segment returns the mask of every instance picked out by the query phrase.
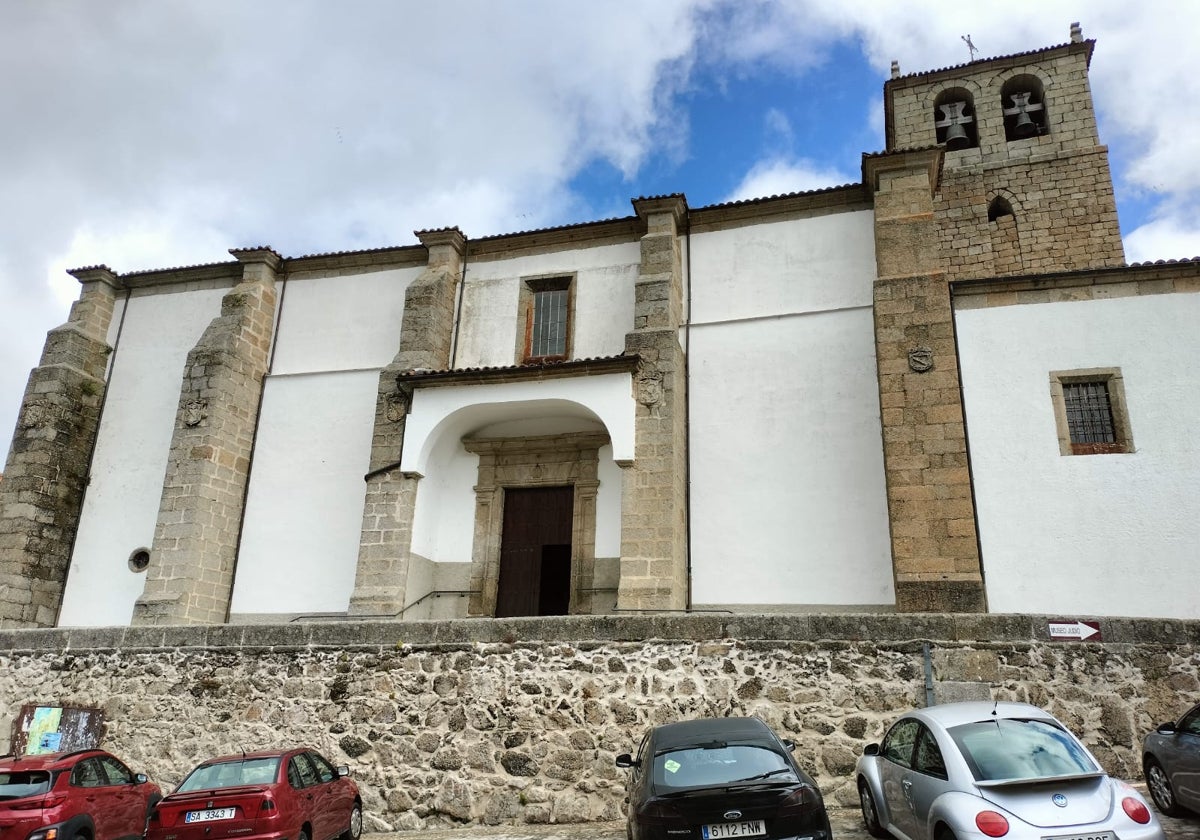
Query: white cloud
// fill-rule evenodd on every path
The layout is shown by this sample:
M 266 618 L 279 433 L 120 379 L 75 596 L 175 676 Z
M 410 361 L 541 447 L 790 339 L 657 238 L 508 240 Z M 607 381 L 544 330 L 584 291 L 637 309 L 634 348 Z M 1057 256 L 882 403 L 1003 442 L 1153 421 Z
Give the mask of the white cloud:
M 806 160 L 772 159 L 761 161 L 752 168 L 738 185 L 723 201 L 733 201 L 819 189 L 858 181 L 858 175 L 847 175 L 831 168 Z
M 1171 216 L 1150 222 L 1132 231 L 1125 239 L 1126 260 L 1130 262 L 1144 262 L 1165 259 L 1200 259 L 1200 224 L 1193 215 L 1186 218 Z

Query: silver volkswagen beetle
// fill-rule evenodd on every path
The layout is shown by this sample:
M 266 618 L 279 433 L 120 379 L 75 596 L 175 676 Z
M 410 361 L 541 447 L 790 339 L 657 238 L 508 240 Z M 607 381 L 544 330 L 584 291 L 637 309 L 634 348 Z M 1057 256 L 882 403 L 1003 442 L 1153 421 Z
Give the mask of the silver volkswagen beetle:
M 857 762 L 856 775 L 864 823 L 869 833 L 877 837 L 895 836 L 904 840 L 983 840 L 987 838 L 1041 838 L 1045 840 L 1166 840 L 1161 826 L 1139 793 L 1124 782 L 1110 778 L 1084 746 L 1058 720 L 1044 710 L 1028 704 L 990 701 L 945 704 L 912 711 L 899 718 L 888 730 L 881 744 L 869 744 Z
M 1145 737 L 1143 743 L 1143 771 L 1151 796 L 1162 814 L 1173 817 L 1184 816 L 1187 812 L 1200 813 L 1200 705 L 1196 705 L 1177 722 L 1163 723 Z

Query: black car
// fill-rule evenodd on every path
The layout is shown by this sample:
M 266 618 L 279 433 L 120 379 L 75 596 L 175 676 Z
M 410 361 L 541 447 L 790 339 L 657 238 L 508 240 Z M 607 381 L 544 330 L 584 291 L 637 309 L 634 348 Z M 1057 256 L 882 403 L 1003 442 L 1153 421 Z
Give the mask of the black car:
M 807 838 L 829 840 L 831 833 L 823 798 L 815 782 L 797 765 L 792 755 L 794 743 L 780 740 L 764 722 L 756 718 L 723 718 L 685 721 L 651 728 L 641 741 L 636 758 L 627 753 L 616 757 L 618 767 L 629 768 L 627 829 L 630 840 L 664 840 L 668 838 Z
M 1187 811 L 1200 814 L 1200 704 L 1185 714 L 1178 722 L 1161 724 L 1143 739 L 1143 770 L 1149 792 L 1159 811 L 1167 816 L 1181 816 Z

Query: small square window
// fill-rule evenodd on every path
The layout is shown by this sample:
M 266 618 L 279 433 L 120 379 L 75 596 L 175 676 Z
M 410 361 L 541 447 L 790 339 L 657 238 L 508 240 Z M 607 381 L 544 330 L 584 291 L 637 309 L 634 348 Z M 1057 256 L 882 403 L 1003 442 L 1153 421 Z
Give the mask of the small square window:
M 1120 369 L 1114 368 L 1053 372 L 1049 375 L 1061 455 L 1113 454 L 1134 452 Z
M 524 328 L 518 342 L 518 362 L 564 360 L 570 357 L 572 349 L 573 278 L 558 276 L 545 278 L 527 278 L 521 285 L 521 310 L 523 314 Z

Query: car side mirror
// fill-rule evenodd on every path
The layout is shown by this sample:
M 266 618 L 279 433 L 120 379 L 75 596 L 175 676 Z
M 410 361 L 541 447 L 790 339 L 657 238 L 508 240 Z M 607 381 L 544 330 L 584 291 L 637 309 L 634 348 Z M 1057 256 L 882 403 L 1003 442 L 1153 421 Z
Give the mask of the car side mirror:
M 144 784 L 148 782 L 148 776 L 143 773 L 137 773 L 134 777 L 134 783 L 139 785 Z
M 793 740 L 789 739 L 784 739 L 782 742 L 783 745 L 788 752 L 794 752 L 796 748 L 796 744 Z
M 1177 730 L 1175 724 L 1172 722 L 1168 722 L 1157 725 L 1156 732 L 1166 735 L 1175 734 Z
M 630 754 L 627 753 L 616 756 L 615 763 L 617 767 L 627 768 L 640 766 L 640 762 L 634 759 Z
M 336 768 L 336 772 L 338 777 L 348 777 L 350 774 L 350 768 L 346 765 L 341 765 Z
M 864 747 L 863 754 L 867 756 L 876 756 L 880 754 L 880 745 L 877 743 L 870 743 Z

